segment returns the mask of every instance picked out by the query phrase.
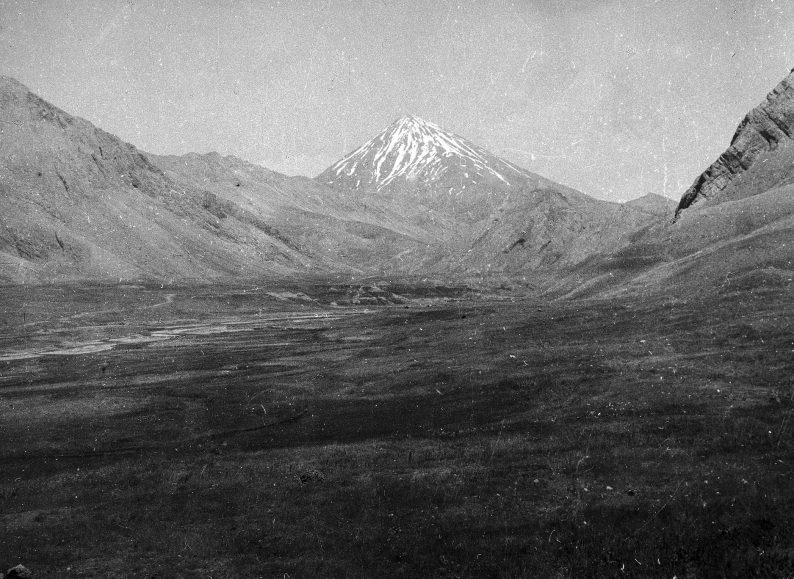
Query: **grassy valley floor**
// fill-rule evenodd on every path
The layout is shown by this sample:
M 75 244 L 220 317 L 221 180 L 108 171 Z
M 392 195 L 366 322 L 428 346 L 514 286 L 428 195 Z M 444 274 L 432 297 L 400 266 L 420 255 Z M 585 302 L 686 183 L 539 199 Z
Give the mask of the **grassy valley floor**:
M 98 286 L 7 287 L 0 290 L 0 559 L 4 569 L 21 561 L 40 577 L 285 577 L 792 577 L 794 569 L 794 295 L 790 286 L 734 291 L 729 286 L 703 297 L 550 302 L 531 297 L 483 296 L 441 288 L 391 290 L 402 297 L 348 287 L 308 285 L 294 288 Z

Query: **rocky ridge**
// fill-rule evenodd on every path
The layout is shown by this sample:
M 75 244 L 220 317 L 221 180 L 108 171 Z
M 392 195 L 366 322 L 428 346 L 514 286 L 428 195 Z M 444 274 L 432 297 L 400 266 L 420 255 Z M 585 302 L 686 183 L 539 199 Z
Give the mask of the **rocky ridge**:
M 748 113 L 738 127 L 727 150 L 704 172 L 698 177 L 690 188 L 683 194 L 675 213 L 676 220 L 682 212 L 699 201 L 714 199 L 735 182 L 760 159 L 782 146 L 789 146 L 794 136 L 794 69 L 767 97 L 765 101 Z

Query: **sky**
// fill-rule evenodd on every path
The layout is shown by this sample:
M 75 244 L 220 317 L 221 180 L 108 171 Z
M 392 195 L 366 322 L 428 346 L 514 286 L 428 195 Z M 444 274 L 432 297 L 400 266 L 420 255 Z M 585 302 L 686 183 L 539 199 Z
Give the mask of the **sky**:
M 0 74 L 14 77 L 43 98 L 149 152 L 160 154 L 218 151 L 291 175 L 314 176 L 405 114 L 413 114 L 444 127 L 518 165 L 599 198 L 621 202 L 653 192 L 676 199 L 727 146 L 737 125 L 794 67 L 794 3 L 789 0 L 424 0 L 213 0 L 0 0 Z

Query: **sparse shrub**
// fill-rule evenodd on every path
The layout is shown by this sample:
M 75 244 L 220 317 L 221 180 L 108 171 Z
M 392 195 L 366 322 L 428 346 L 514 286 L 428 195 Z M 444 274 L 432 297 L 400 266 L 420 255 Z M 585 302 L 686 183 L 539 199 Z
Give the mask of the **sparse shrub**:
M 326 478 L 325 474 L 321 471 L 315 468 L 303 468 L 296 476 L 298 480 L 301 484 L 317 483 L 324 482 Z

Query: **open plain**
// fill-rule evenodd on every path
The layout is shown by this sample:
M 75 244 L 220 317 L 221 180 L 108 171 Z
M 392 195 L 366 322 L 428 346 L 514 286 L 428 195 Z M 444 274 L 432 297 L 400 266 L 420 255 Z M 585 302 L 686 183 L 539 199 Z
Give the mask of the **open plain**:
M 323 281 L 253 286 L 88 285 L 7 286 L 0 289 L 0 565 L 21 562 L 43 577 L 330 576 L 346 577 L 631 576 L 791 576 L 794 571 L 794 425 L 794 295 L 790 284 L 715 287 L 701 295 L 554 301 L 510 291 L 485 293 L 430 284 Z

